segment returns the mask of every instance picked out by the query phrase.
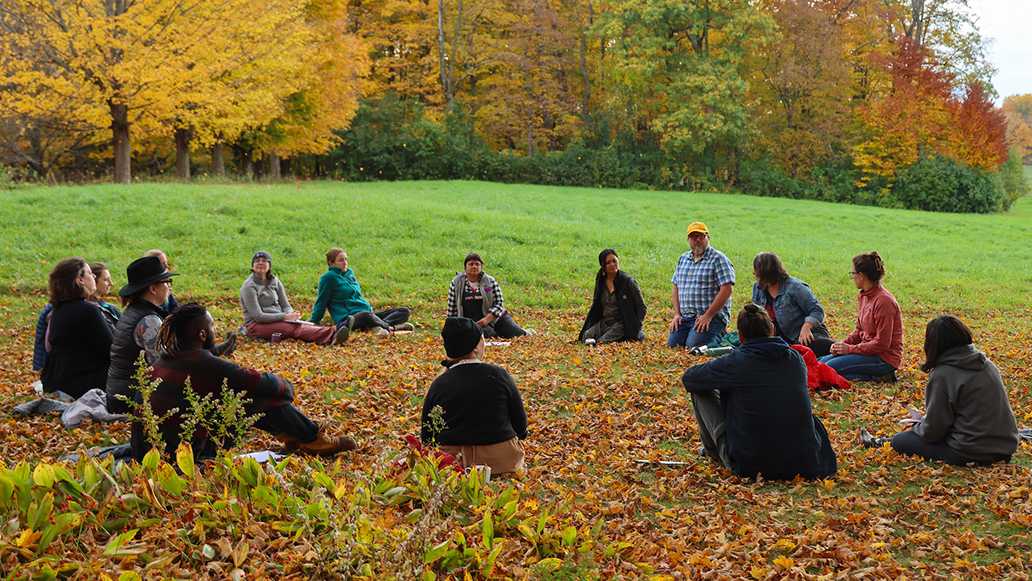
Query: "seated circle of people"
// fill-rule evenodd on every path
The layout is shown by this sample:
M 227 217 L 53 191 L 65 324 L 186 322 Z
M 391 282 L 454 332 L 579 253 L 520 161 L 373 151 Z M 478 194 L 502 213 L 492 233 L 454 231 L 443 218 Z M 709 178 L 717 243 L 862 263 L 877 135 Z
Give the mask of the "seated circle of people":
M 214 354 L 215 340 L 214 320 L 204 307 L 196 303 L 187 303 L 180 306 L 162 322 L 157 343 L 163 354 L 152 366 L 151 377 L 159 382 L 150 397 L 149 406 L 157 417 L 168 417 L 158 425 L 165 454 L 173 455 L 178 447 L 189 404 L 185 394 L 186 383 L 201 399 L 209 394 L 214 398 L 220 398 L 223 386 L 249 399 L 243 412 L 249 415 L 261 414 L 253 426 L 269 433 L 282 442 L 288 450 L 306 454 L 331 455 L 358 448 L 355 441 L 346 436 L 333 436 L 307 417 L 293 405 L 294 390 L 291 384 L 277 375 L 239 366 Z M 202 426 L 193 431 L 191 445 L 196 459 L 215 458 L 218 444 L 212 437 L 211 431 Z M 134 419 L 131 432 L 131 445 L 133 457 L 140 461 L 150 449 L 151 443 L 147 441 L 143 424 Z
M 89 264 L 95 283 L 96 290 L 86 299 L 99 307 L 102 315 L 109 328 L 113 331 L 121 312 L 116 306 L 104 300 L 113 285 L 109 269 L 104 262 L 94 262 Z M 44 368 L 48 351 L 46 338 L 53 306 L 49 301 L 38 315 L 35 332 L 33 354 L 33 371 L 41 373 Z
M 903 330 L 901 310 L 895 298 L 882 284 L 885 271 L 883 260 L 876 251 L 853 256 L 851 276 L 858 291 L 858 312 L 855 330 L 843 340 L 835 342 L 830 346 L 830 353 L 818 359 L 833 368 L 846 379 L 860 381 L 896 381 L 896 370 L 901 366 L 903 346 Z
M 372 329 L 375 334 L 385 336 L 397 331 L 411 331 L 415 328 L 409 323 L 410 309 L 402 307 L 388 309 L 374 312 L 371 305 L 365 298 L 353 270 L 350 267 L 347 253 L 341 248 L 331 248 L 326 254 L 328 269 L 319 279 L 317 294 L 310 319 L 310 323 L 319 324 L 327 310 L 337 328 L 346 327 L 350 330 L 361 330 Z
M 993 362 L 974 346 L 971 331 L 961 320 L 951 315 L 942 315 L 927 323 L 924 342 L 925 361 L 920 368 L 929 374 L 925 394 L 925 410 L 923 414 L 912 409 L 910 415 L 901 421 L 907 428 L 891 438 L 891 446 L 896 452 L 955 465 L 980 464 L 1009 461 L 1019 445 L 1019 431 L 1001 374 Z M 861 429 L 861 442 L 868 447 L 878 447 L 885 443 L 887 438 L 872 437 L 866 429 Z
M 516 323 L 505 306 L 501 288 L 496 279 L 483 271 L 484 261 L 478 253 L 471 252 L 464 258 L 464 271 L 456 275 L 451 282 L 448 294 L 447 317 L 464 317 L 474 320 L 481 328 L 485 337 L 512 338 L 528 334 Z
M 708 227 L 703 222 L 693 222 L 688 226 L 687 233 L 690 250 L 680 256 L 672 278 L 673 290 L 672 294 L 673 316 L 669 325 L 668 346 L 692 348 L 709 344 L 722 339 L 730 319 L 731 298 L 735 277 L 734 267 L 726 255 L 711 246 Z
M 163 268 L 168 271 L 172 272 L 167 254 L 163 250 L 154 248 L 145 252 L 143 256 L 152 256 L 158 258 Z M 166 313 L 171 313 L 178 306 L 178 302 L 172 292 L 170 292 L 166 302 L 161 306 Z
M 153 365 L 160 357 L 161 353 L 158 344 L 158 335 L 162 321 L 168 314 L 163 307 L 171 294 L 172 278 L 179 274 L 168 271 L 156 256 L 145 256 L 133 261 L 126 269 L 127 283 L 118 291 L 125 309 L 114 330 L 106 386 L 106 408 L 112 413 L 125 413 L 130 410 L 123 398 L 133 398 L 138 364 L 141 352 L 147 365 Z M 227 355 L 232 353 L 236 344 L 236 335 L 231 333 L 226 341 L 214 347 L 215 355 Z
M 527 418 L 520 394 L 511 375 L 502 367 L 483 361 L 485 344 L 481 328 L 471 319 L 450 316 L 444 323 L 441 334 L 448 359 L 444 363 L 447 369 L 433 381 L 425 397 L 421 417 L 421 440 L 427 444 L 437 443 L 441 450 L 457 457 L 465 467 L 480 465 L 490 466 L 493 475 L 521 471 L 524 467 L 524 451 L 520 442 L 528 437 Z M 443 411 L 443 426 L 436 424 L 434 410 L 439 406 Z
M 251 262 L 251 273 L 242 284 L 240 291 L 240 303 L 242 308 L 247 336 L 271 340 L 276 333 L 282 337 L 323 345 L 344 343 L 348 338 L 350 329 L 347 325 L 339 327 L 315 325 L 301 319 L 301 314 L 292 308 L 282 281 L 272 272 L 272 256 L 264 251 L 258 251 L 253 256 Z
M 112 339 L 112 332 L 99 307 L 89 299 L 96 295 L 96 280 L 89 264 L 81 257 L 62 259 L 49 274 L 50 303 L 53 307 L 45 340 L 50 346 L 41 375 L 44 392 L 62 392 L 77 399 L 91 389 L 103 388 L 106 383 Z
M 615 249 L 607 248 L 600 252 L 598 259 L 600 267 L 596 275 L 592 303 L 578 337 L 579 341 L 598 344 L 622 341 L 642 341 L 645 337 L 642 328 L 647 309 L 640 289 L 635 279 L 620 269 L 619 257 Z
M 777 254 L 768 252 L 756 254 L 753 263 L 753 272 L 756 279 L 752 291 L 752 302 L 764 308 L 774 324 L 776 334 L 790 344 L 797 344 L 807 346 L 819 357 L 829 354 L 833 341 L 824 323 L 825 313 L 820 303 L 807 283 L 789 275 Z
M 736 319 L 741 346 L 728 354 L 688 369 L 682 377 L 682 383 L 690 395 L 705 454 L 740 476 L 753 478 L 761 474 L 764 479 L 789 480 L 799 476 L 809 479 L 828 477 L 837 471 L 837 461 L 826 429 L 813 413 L 807 385 L 807 371 L 801 356 L 779 337 L 774 335 L 774 326 L 763 308 L 747 303 Z

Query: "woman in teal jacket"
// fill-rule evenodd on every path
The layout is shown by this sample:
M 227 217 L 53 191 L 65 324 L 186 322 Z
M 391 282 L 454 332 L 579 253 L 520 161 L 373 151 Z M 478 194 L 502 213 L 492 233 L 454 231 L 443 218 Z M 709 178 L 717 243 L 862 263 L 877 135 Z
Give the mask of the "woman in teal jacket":
M 338 328 L 345 327 L 356 330 L 374 329 L 377 334 L 387 334 L 396 331 L 410 331 L 414 329 L 413 325 L 407 322 L 410 315 L 410 309 L 402 307 L 375 312 L 369 302 L 363 297 L 360 285 L 349 265 L 347 253 L 339 248 L 331 248 L 325 256 L 329 269 L 320 277 L 317 295 L 310 320 L 314 324 L 319 324 L 327 310 Z

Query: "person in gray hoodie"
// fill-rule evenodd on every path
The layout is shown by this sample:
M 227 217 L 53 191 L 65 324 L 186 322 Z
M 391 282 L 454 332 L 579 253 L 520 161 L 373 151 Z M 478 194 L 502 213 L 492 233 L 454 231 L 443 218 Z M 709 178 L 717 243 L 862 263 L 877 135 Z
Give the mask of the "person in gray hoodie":
M 1019 443 L 1018 427 L 999 370 L 985 355 L 974 347 L 971 332 L 963 322 L 951 315 L 943 315 L 927 323 L 924 347 L 926 361 L 921 368 L 929 374 L 925 397 L 926 409 L 923 415 L 915 411 L 901 421 L 911 427 L 890 439 L 892 448 L 903 455 L 914 455 L 955 465 L 965 465 L 970 463 L 987 464 L 999 461 L 1009 461 Z M 861 440 L 865 446 L 880 446 L 886 439 L 873 437 L 862 429 Z

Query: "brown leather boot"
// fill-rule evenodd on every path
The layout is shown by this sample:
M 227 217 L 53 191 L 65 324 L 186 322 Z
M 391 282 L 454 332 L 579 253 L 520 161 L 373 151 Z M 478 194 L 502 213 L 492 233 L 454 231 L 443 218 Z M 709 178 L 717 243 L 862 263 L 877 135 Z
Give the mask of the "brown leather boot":
M 322 428 L 320 428 L 315 439 L 309 443 L 301 442 L 296 439 L 281 435 L 276 438 L 284 443 L 286 451 L 307 454 L 325 456 L 331 456 L 344 451 L 352 451 L 357 449 L 357 443 L 351 438 L 347 436 L 328 436 Z

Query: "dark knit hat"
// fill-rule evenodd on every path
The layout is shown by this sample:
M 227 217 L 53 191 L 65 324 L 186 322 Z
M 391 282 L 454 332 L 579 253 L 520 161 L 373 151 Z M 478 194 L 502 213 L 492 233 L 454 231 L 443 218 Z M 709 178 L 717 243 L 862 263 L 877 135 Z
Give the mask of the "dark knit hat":
M 271 255 L 265 251 L 259 250 L 253 255 L 252 260 L 252 266 L 258 258 L 263 258 L 272 264 Z
M 460 317 L 447 317 L 441 332 L 447 356 L 453 359 L 462 357 L 472 352 L 478 345 L 483 335 L 480 327 L 471 319 Z

